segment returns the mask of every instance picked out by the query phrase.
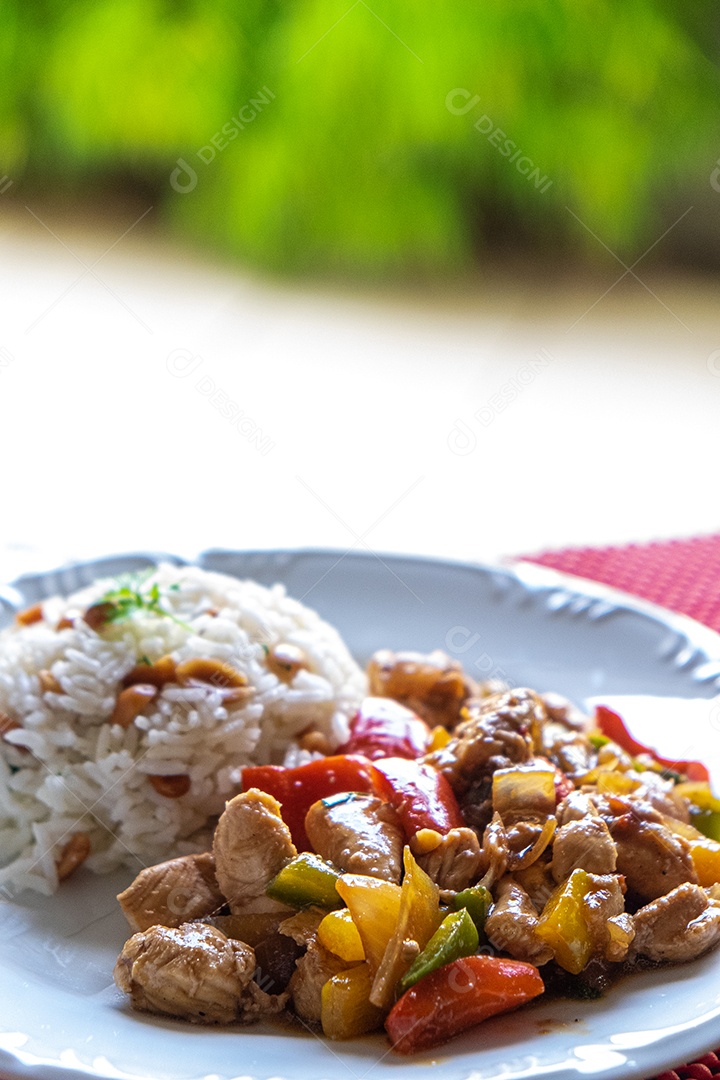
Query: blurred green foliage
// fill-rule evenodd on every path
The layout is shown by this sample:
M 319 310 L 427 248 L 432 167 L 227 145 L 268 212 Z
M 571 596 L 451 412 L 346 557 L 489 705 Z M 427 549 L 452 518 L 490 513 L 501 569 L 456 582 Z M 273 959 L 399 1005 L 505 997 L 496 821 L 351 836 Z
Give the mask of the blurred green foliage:
M 0 171 L 36 187 L 87 189 L 118 175 L 147 185 L 169 219 L 207 243 L 271 268 L 322 272 L 432 274 L 464 268 L 490 243 L 521 238 L 544 251 L 597 250 L 597 241 L 576 221 L 575 214 L 614 249 L 626 254 L 654 241 L 674 208 L 707 184 L 719 151 L 716 0 L 694 0 L 689 17 L 686 0 L 459 0 L 448 6 L 422 0 L 297 0 L 292 4 L 266 0 L 0 0 L 0 70 L 6 75 L 0 97 Z M 198 177 L 182 195 L 169 182 L 181 158 Z M 516 149 L 551 183 L 543 190 L 512 161 Z M 498 147 L 476 125 L 503 129 Z M 451 91 L 450 103 L 478 99 L 465 113 L 446 104 Z M 512 153 L 501 154 L 504 138 L 512 140 Z

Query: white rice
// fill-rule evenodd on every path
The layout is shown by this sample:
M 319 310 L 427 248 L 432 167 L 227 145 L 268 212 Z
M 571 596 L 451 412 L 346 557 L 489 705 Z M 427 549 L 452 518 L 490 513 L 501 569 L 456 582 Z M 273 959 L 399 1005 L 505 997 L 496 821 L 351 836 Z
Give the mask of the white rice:
M 96 633 L 78 616 L 119 583 L 102 581 L 66 599 L 55 597 L 43 602 L 43 620 L 28 626 L 16 625 L 0 633 L 0 711 L 21 725 L 0 738 L 0 893 L 30 888 L 48 894 L 58 887 L 56 861 L 73 834 L 88 833 L 92 851 L 85 865 L 99 874 L 125 864 L 136 870 L 179 853 L 200 850 L 207 845 L 209 821 L 239 789 L 242 766 L 297 760 L 302 756 L 292 738 L 311 724 L 325 734 L 333 747 L 347 738 L 349 720 L 365 690 L 365 678 L 335 630 L 310 609 L 288 597 L 280 584 L 271 588 L 193 567 L 160 566 L 139 587 L 143 595 L 157 583 L 162 610 L 175 618 L 143 610 Z M 224 707 L 222 689 L 209 684 L 185 686 L 169 682 L 128 729 L 109 722 L 124 677 L 137 662 L 155 661 L 169 653 L 177 663 L 194 658 L 220 659 L 245 676 L 254 692 L 245 702 Z M 266 665 L 267 650 L 280 642 L 301 647 L 309 662 L 309 670 L 300 669 L 289 684 L 279 679 Z M 178 799 L 158 794 L 148 776 L 189 775 L 190 791 Z M 38 674 L 44 671 L 57 678 L 62 692 L 43 691 Z M 56 630 L 62 617 L 75 618 L 73 627 Z

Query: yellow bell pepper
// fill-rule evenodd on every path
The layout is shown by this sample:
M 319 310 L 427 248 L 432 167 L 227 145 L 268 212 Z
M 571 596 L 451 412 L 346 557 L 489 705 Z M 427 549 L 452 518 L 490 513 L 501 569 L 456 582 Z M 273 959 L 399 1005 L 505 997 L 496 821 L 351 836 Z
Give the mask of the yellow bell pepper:
M 552 948 L 556 962 L 571 974 L 579 974 L 590 960 L 593 946 L 585 908 L 584 899 L 592 886 L 587 872 L 576 868 L 565 882 L 561 883 L 551 895 L 542 911 L 536 930 L 537 935 Z
M 709 784 L 702 781 L 686 781 L 676 785 L 674 789 L 675 793 L 688 799 L 690 803 L 690 814 L 693 825 L 704 835 L 715 841 L 720 841 L 720 801 L 713 794 Z
M 636 790 L 641 786 L 641 782 L 637 778 L 629 774 L 615 771 L 608 771 L 598 770 L 596 782 L 597 793 L 611 795 L 621 795 L 628 794 Z
M 720 844 L 706 837 L 690 841 L 690 852 L 694 868 L 698 877 L 699 886 L 706 887 L 720 882 Z
M 431 730 L 431 739 L 426 752 L 429 753 L 443 748 L 451 739 L 451 734 L 445 727 L 438 725 Z
M 720 812 L 720 800 L 713 796 L 710 786 L 707 782 L 699 781 L 684 781 L 674 786 L 674 793 L 686 798 L 697 808 L 703 810 L 716 812 Z
M 332 1039 L 347 1039 L 361 1036 L 378 1028 L 383 1024 L 384 1013 L 370 1003 L 369 996 L 372 983 L 372 974 L 368 964 L 364 963 L 358 966 L 333 976 L 324 984 L 321 994 L 321 1023 L 325 1036 Z
M 361 938 L 348 907 L 328 913 L 320 924 L 318 930 L 318 939 L 322 945 L 341 959 L 350 963 L 365 960 L 365 954 Z
M 340 877 L 336 885 L 337 891 L 347 905 L 359 934 L 366 957 L 373 975 L 380 965 L 389 941 L 393 935 L 397 926 L 400 909 L 401 886 L 365 875 L 345 874 Z
M 374 978 L 370 999 L 377 1007 L 387 1009 L 393 1004 L 399 982 L 412 963 L 414 955 L 408 953 L 405 946 L 408 941 L 416 943 L 419 951 L 423 950 L 442 921 L 439 903 L 439 888 L 417 863 L 409 848 L 404 847 L 404 875 L 401 891 L 399 910 L 394 929 Z

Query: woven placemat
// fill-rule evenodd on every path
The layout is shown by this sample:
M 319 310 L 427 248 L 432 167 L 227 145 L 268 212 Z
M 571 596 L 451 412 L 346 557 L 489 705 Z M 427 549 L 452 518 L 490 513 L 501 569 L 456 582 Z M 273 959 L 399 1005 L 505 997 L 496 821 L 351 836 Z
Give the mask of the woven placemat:
M 689 539 L 596 548 L 574 548 L 523 556 L 524 560 L 607 584 L 691 617 L 720 632 L 720 534 Z M 720 1074 L 720 1047 L 693 1062 L 662 1073 L 656 1080 L 706 1080 Z

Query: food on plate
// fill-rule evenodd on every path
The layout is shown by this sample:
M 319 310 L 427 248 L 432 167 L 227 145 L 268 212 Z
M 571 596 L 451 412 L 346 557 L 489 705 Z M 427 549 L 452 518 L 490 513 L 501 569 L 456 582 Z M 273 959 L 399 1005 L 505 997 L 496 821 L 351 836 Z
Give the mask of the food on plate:
M 281 585 L 270 588 L 191 566 L 164 565 L 119 580 L 98 582 L 67 598 L 52 597 L 19 613 L 13 625 L 0 632 L 0 884 L 51 893 L 81 865 L 101 873 L 122 865 L 136 867 L 207 850 L 214 821 L 241 786 L 242 767 L 283 763 L 289 745 L 299 761 L 309 756 L 305 744 L 330 751 L 349 739 L 349 721 L 366 691 L 366 679 L 335 630 L 304 605 L 288 597 Z
M 287 765 L 247 765 L 241 771 L 242 790 L 227 801 L 207 854 L 180 857 L 146 870 L 118 897 L 133 932 L 116 963 L 115 980 L 137 1009 L 182 1017 L 196 1023 L 248 1022 L 283 1012 L 332 1039 L 349 1039 L 384 1029 L 398 1055 L 431 1050 L 491 1017 L 531 1002 L 546 992 L 596 998 L 616 976 L 639 966 L 691 961 L 720 944 L 720 806 L 691 762 L 692 778 L 636 744 L 608 710 L 599 710 L 595 724 L 557 696 L 522 688 L 475 685 L 447 656 L 381 651 L 368 664 L 369 695 L 356 705 L 343 741 L 328 753 L 286 747 Z

